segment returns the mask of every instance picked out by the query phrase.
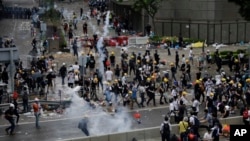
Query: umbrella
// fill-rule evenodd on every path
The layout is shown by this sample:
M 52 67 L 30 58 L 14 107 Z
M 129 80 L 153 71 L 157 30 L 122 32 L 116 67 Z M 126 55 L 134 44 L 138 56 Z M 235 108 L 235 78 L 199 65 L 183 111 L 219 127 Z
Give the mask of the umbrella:
M 82 121 L 81 119 L 78 125 L 78 128 L 82 130 L 83 133 L 87 136 L 89 136 L 89 132 L 87 127 L 88 119 L 87 118 L 83 118 Z
M 33 80 L 37 80 L 37 78 L 44 76 L 39 72 L 34 72 L 36 73 L 32 74 L 32 78 Z

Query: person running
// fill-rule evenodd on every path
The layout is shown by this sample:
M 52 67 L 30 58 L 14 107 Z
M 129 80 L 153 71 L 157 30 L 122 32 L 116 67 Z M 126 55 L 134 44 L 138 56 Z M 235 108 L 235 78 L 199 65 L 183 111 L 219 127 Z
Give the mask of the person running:
M 15 108 L 14 104 L 11 103 L 8 110 L 6 111 L 5 112 L 5 118 L 10 124 L 10 126 L 5 129 L 7 135 L 14 135 L 15 123 L 14 116 L 15 112 L 14 114 L 14 108 Z

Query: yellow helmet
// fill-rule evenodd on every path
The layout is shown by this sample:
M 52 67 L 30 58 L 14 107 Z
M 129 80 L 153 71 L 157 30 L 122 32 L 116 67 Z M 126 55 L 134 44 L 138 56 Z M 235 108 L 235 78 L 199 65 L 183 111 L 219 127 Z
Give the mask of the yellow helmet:
M 153 63 L 156 64 L 158 62 L 154 61 Z
M 224 82 L 227 80 L 224 78 L 222 78 L 221 81 Z
M 73 71 L 77 74 L 80 72 L 77 70 Z
M 210 96 L 214 96 L 214 93 L 210 93 Z
M 168 82 L 168 79 L 166 78 L 165 77 L 163 81 L 165 82 Z
M 232 80 L 228 83 L 230 84 L 234 84 L 234 81 Z
M 200 83 L 200 81 L 198 80 L 196 80 L 195 83 Z
M 174 63 L 170 63 L 170 66 L 174 66 Z
M 187 94 L 186 90 L 185 92 L 184 90 L 182 93 L 183 96 L 186 96 Z
M 98 81 L 98 78 L 94 78 L 93 81 L 95 83 L 99 82 Z
M 189 60 L 186 60 L 186 63 L 189 63 Z
M 124 73 L 124 76 L 127 76 L 127 73 Z
M 147 81 L 151 81 L 151 78 L 149 77 L 148 76 Z
M 201 82 L 204 80 L 201 78 L 198 80 Z
M 154 79 L 156 77 L 153 75 L 152 74 L 151 79 Z
M 132 94 L 132 91 L 127 92 L 130 94 Z
M 116 78 L 114 81 L 115 83 L 119 81 L 117 80 Z
M 111 54 L 114 55 L 114 52 L 112 50 Z
M 140 60 L 137 60 L 137 63 L 140 63 Z
M 34 74 L 34 71 L 32 69 L 31 74 Z
M 249 83 L 250 83 L 250 78 L 246 79 L 246 82 Z
M 239 82 L 238 87 L 242 87 L 242 84 L 240 83 Z
M 237 63 L 240 61 L 237 59 L 236 58 L 234 62 Z

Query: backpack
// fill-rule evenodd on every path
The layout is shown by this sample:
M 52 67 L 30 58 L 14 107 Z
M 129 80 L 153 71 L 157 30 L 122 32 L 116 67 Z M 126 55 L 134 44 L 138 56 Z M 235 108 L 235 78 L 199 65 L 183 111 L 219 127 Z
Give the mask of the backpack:
M 248 114 L 248 110 L 243 111 L 243 112 L 242 116 L 243 114 L 243 119 L 245 119 L 249 118 Z
M 165 135 L 170 134 L 170 127 L 168 123 L 164 123 L 163 128 L 163 134 Z
M 200 122 L 198 118 L 196 117 L 194 117 L 194 126 L 200 127 L 198 126 L 200 126 Z

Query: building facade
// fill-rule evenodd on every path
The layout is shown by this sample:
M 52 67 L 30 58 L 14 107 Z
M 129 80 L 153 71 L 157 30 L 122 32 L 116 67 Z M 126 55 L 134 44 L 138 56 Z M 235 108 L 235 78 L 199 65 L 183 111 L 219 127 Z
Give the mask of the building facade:
M 242 41 L 249 42 L 250 33 L 246 31 L 250 31 L 250 22 L 245 21 L 238 13 L 239 7 L 233 3 L 229 3 L 228 0 L 164 0 L 161 7 L 156 15 L 155 20 L 157 31 L 156 35 L 165 36 L 181 36 L 189 38 L 207 40 L 208 43 L 237 43 Z M 133 23 L 134 28 L 143 31 L 145 24 L 150 22 L 149 18 L 145 12 L 137 13 L 131 9 L 132 1 L 117 2 L 116 0 L 113 0 L 112 5 L 113 10 L 118 14 L 127 13 L 130 11 L 130 16 Z

